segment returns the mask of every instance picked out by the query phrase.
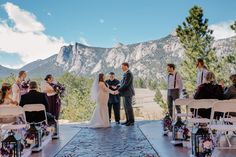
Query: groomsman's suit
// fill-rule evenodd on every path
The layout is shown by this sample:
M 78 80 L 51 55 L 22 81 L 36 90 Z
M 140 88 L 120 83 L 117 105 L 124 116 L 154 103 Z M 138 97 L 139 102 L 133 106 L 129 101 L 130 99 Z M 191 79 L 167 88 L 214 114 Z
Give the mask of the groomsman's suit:
M 167 97 L 167 101 L 168 107 L 169 115 L 173 116 L 173 101 L 174 101 L 180 97 L 180 92 L 182 91 L 183 87 L 182 79 L 180 74 L 174 71 L 173 73 L 169 73 L 167 81 L 168 83 Z M 176 109 L 179 114 L 181 111 L 180 106 L 176 106 Z
M 135 95 L 133 83 L 133 75 L 129 69 L 125 74 L 124 72 L 123 78 L 121 82 L 120 88 L 118 90 L 121 96 L 124 97 L 124 106 L 127 122 L 126 120 L 126 125 L 132 125 L 134 122 L 134 115 L 132 105 L 132 97 Z

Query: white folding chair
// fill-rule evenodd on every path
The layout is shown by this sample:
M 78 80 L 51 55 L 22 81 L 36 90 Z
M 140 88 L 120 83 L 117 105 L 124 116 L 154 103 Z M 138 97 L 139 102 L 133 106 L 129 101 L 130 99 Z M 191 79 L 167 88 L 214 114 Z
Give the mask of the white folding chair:
M 198 113 L 199 109 L 208 109 L 213 107 L 214 102 L 218 101 L 215 99 L 197 99 L 199 100 L 195 100 L 190 103 L 188 107 L 189 109 L 193 109 L 194 111 L 193 116 L 192 118 L 187 120 L 187 123 L 190 124 L 199 124 L 201 123 L 208 124 L 210 123 L 210 119 L 206 118 L 202 118 L 198 116 Z
M 24 111 L 27 112 L 38 112 L 43 111 L 44 113 L 44 117 L 42 118 L 46 119 L 40 122 L 36 122 L 39 123 L 45 122 L 47 125 L 47 118 L 45 106 L 42 104 L 27 104 L 23 106 Z
M 225 100 L 223 101 L 219 101 L 215 102 L 212 109 L 211 118 L 211 123 L 209 124 L 209 128 L 213 136 L 212 131 L 215 130 L 221 134 L 224 133 L 228 144 L 228 147 L 220 147 L 220 146 L 217 148 L 224 149 L 236 149 L 236 145 L 232 145 L 230 141 L 228 136 L 228 132 L 231 132 L 236 131 L 236 124 L 230 123 L 228 122 L 235 122 L 235 117 L 230 117 L 228 113 L 231 112 L 236 112 L 236 102 L 234 101 Z M 222 112 L 223 114 L 223 118 L 222 116 L 220 120 L 215 119 L 214 114 L 216 112 Z
M 186 99 L 180 98 L 181 99 L 177 99 L 174 101 L 173 110 L 173 119 L 176 119 L 178 117 L 185 117 L 186 120 L 187 118 L 192 116 L 192 114 L 188 112 L 188 105 L 193 101 L 195 100 L 191 98 Z M 176 106 L 185 107 L 186 109 L 185 113 L 184 114 L 181 110 L 181 113 L 175 113 L 176 111 Z
M 6 130 L 17 130 L 27 127 L 27 123 L 26 121 L 24 109 L 22 107 L 13 105 L 0 105 L 0 117 L 1 119 L 14 118 L 18 117 L 21 118 L 22 122 L 19 124 L 14 124 L 14 122 L 5 123 L 1 123 L 0 126 L 1 124 L 1 129 Z

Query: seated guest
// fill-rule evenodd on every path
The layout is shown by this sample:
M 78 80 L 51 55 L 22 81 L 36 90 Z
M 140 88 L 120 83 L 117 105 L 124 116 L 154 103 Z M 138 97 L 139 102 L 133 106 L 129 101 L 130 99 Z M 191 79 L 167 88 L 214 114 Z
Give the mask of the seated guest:
M 223 100 L 224 96 L 223 93 L 223 89 L 221 85 L 216 84 L 215 77 L 214 73 L 208 71 L 205 77 L 205 83 L 204 83 L 198 87 L 197 91 L 194 96 L 194 99 L 216 99 Z M 198 114 L 200 116 L 203 118 L 210 118 L 211 113 L 211 109 L 199 109 Z
M 17 102 L 12 100 L 11 96 L 12 92 L 12 88 L 10 84 L 6 83 L 3 83 L 1 88 L 0 95 L 0 104 L 9 105 L 7 104 L 12 104 L 16 105 L 17 103 Z
M 231 80 L 232 84 L 232 85 L 225 90 L 224 94 L 224 98 L 227 99 L 236 99 L 236 74 L 232 75 L 231 75 L 229 79 Z
M 12 88 L 10 84 L 6 83 L 3 83 L 1 88 L 0 95 L 0 105 L 17 105 L 17 102 L 12 100 L 11 97 L 12 92 Z M 14 122 L 16 121 L 16 117 L 11 116 L 7 116 L 9 117 L 0 118 L 0 123 L 9 123 Z
M 37 91 L 38 87 L 36 82 L 35 81 L 31 81 L 29 85 L 29 92 L 26 94 L 22 95 L 20 103 L 20 106 L 24 107 L 22 106 L 29 104 L 43 104 L 45 107 L 46 111 L 48 111 L 48 101 L 45 93 L 42 93 Z M 42 111 L 38 112 L 26 112 L 26 116 L 27 122 L 31 122 L 29 123 L 36 122 L 34 123 L 40 122 L 44 120 L 45 120 L 44 112 Z M 55 123 L 54 117 L 51 114 L 47 113 L 48 124 L 49 123 Z

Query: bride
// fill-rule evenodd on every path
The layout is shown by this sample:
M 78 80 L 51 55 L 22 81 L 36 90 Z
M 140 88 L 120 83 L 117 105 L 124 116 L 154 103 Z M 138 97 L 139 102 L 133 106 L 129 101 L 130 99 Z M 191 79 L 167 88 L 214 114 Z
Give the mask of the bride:
M 110 127 L 109 117 L 108 112 L 108 105 L 109 93 L 114 94 L 115 94 L 115 92 L 111 90 L 105 85 L 104 78 L 104 74 L 102 73 L 100 73 L 93 83 L 91 90 L 91 98 L 95 103 L 96 101 L 96 107 L 94 111 L 93 115 L 87 127 L 94 128 L 101 128 Z

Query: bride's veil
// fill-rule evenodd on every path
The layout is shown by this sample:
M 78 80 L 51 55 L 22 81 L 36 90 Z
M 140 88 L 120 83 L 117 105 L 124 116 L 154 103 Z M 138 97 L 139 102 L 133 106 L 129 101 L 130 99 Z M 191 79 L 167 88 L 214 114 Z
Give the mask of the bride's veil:
M 91 98 L 92 101 L 96 102 L 98 97 L 99 82 L 99 76 L 96 76 L 96 77 L 93 83 L 90 94 Z

